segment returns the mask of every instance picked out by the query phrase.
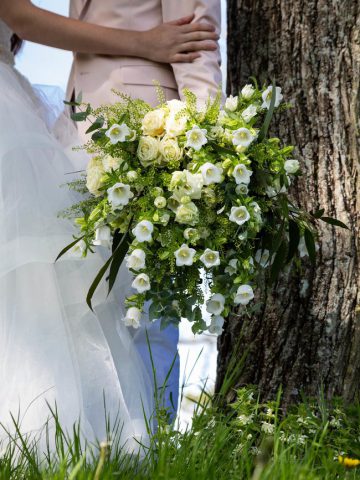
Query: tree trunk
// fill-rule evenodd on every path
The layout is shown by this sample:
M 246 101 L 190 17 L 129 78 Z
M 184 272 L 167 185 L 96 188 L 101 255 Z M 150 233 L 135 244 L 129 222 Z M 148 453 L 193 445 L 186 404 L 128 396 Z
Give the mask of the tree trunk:
M 337 394 L 350 402 L 360 395 L 360 380 L 359 215 L 360 207 L 359 162 L 360 144 L 359 129 L 360 93 L 360 0 L 228 0 L 228 91 L 234 94 L 253 76 L 261 83 L 276 78 L 277 85 L 282 87 L 285 100 L 294 106 L 275 120 L 276 127 L 272 130 L 281 140 L 297 147 L 295 158 L 301 161 L 304 174 L 296 183 L 293 193 L 300 205 L 308 211 L 324 208 L 327 215 L 335 217 L 349 226 L 349 231 L 323 224 L 319 225 L 319 249 L 316 267 L 305 265 L 300 275 L 293 269 L 282 277 L 276 286 L 261 299 L 261 312 L 250 318 L 233 316 L 227 321 L 224 334 L 219 340 L 219 352 L 217 390 L 221 387 L 230 358 L 238 345 L 238 358 L 244 355 L 244 364 L 236 379 L 235 385 L 256 384 L 265 399 L 274 397 L 281 385 L 284 403 L 298 400 L 301 391 L 310 396 L 317 395 L 322 387 L 328 399 Z

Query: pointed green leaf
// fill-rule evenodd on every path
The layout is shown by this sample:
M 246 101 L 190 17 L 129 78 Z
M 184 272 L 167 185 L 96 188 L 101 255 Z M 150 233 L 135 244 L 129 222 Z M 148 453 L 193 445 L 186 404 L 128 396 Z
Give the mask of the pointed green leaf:
M 330 217 L 322 217 L 319 219 L 329 224 L 343 228 L 349 230 L 349 227 L 347 225 L 340 221 L 334 218 Z
M 92 303 L 92 299 L 95 292 L 100 282 L 104 276 L 110 265 L 113 259 L 113 255 L 111 255 L 111 256 L 103 266 L 100 270 L 96 276 L 89 289 L 86 299 L 86 301 L 90 309 L 93 311 Z
M 288 263 L 292 259 L 296 252 L 300 241 L 300 230 L 298 225 L 297 222 L 293 221 L 294 220 L 289 220 L 289 240 L 288 253 L 286 262 Z
M 280 245 L 275 256 L 271 269 L 270 278 L 270 283 L 272 283 L 276 280 L 280 273 L 281 269 L 285 264 L 287 256 L 287 242 L 283 241 Z
M 109 286 L 108 293 L 109 295 L 114 285 L 120 268 L 128 250 L 129 246 L 130 239 L 129 232 L 126 232 L 122 237 L 122 238 L 115 250 L 113 256 L 113 260 L 110 267 L 109 280 Z
M 304 234 L 305 243 L 311 262 L 314 263 L 316 262 L 316 249 L 314 237 L 313 233 L 308 229 L 305 229 Z
M 105 121 L 104 118 L 100 117 L 98 117 L 91 126 L 87 129 L 85 133 L 87 134 L 99 129 L 103 127 Z
M 58 260 L 67 252 L 73 247 L 81 240 L 86 236 L 84 235 L 81 237 L 76 239 L 68 245 L 62 250 L 61 251 L 58 255 L 55 260 L 55 262 Z

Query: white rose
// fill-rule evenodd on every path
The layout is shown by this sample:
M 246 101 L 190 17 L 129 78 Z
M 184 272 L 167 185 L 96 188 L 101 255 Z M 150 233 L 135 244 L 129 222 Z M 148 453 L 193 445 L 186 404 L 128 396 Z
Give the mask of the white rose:
M 201 262 L 205 265 L 206 268 L 212 268 L 212 267 L 220 265 L 220 256 L 218 251 L 214 251 L 208 248 L 207 248 L 201 256 L 200 258 Z
M 210 185 L 215 183 L 219 183 L 223 180 L 222 176 L 223 170 L 217 166 L 209 162 L 208 162 L 206 163 L 200 167 L 200 171 L 202 175 L 204 185 Z
M 89 162 L 87 166 L 87 172 L 86 185 L 89 192 L 95 196 L 101 195 L 100 189 L 102 185 L 102 179 L 105 173 L 102 162 L 101 158 L 97 157 L 93 157 Z
M 232 143 L 236 146 L 244 147 L 248 147 L 253 141 L 256 137 L 251 133 L 249 129 L 248 129 L 244 127 L 233 132 L 232 139 Z
M 154 228 L 153 224 L 150 221 L 146 220 L 141 220 L 135 227 L 132 231 L 133 234 L 136 238 L 138 242 L 148 242 L 152 240 L 152 235 Z
M 250 99 L 254 93 L 255 91 L 254 87 L 250 84 L 246 84 L 241 91 L 242 96 L 246 99 Z
M 213 294 L 209 300 L 207 301 L 206 306 L 207 312 L 215 315 L 219 315 L 223 312 L 225 304 L 225 298 L 222 294 L 216 293 L 218 294 Z
M 132 283 L 132 287 L 137 290 L 140 294 L 145 292 L 146 291 L 150 290 L 151 286 L 150 284 L 150 280 L 147 274 L 143 273 L 142 273 L 138 275 L 137 275 L 133 281 Z
M 81 258 L 85 256 L 84 255 L 86 251 L 86 244 L 84 240 L 79 240 L 72 248 L 70 251 L 70 255 L 73 257 L 77 258 Z
M 232 275 L 236 273 L 237 271 L 237 266 L 238 260 L 236 259 L 231 259 L 228 264 L 224 271 L 230 275 Z
M 237 290 L 236 295 L 234 301 L 235 304 L 247 305 L 254 297 L 254 293 L 252 287 L 248 285 L 241 285 Z
M 119 168 L 120 166 L 124 161 L 124 159 L 120 158 L 112 157 L 112 156 L 108 154 L 102 158 L 102 162 L 103 166 L 105 172 L 110 172 L 111 170 L 115 170 Z
M 174 115 L 183 110 L 186 110 L 186 103 L 180 100 L 176 99 L 173 99 L 168 101 L 167 100 L 166 104 L 169 110 L 169 113 Z
M 255 105 L 250 105 L 243 111 L 241 115 L 245 122 L 248 123 L 257 113 L 257 109 Z
M 258 249 L 255 255 L 255 260 L 260 266 L 264 268 L 268 265 L 269 261 L 270 254 L 269 250 L 266 249 L 262 250 Z
M 187 170 L 182 171 L 177 171 L 173 172 L 169 188 L 170 191 L 174 191 L 176 199 L 180 202 L 181 197 L 185 196 L 189 196 L 193 199 L 200 199 L 202 190 L 204 184 L 203 177 L 201 173 L 193 174 Z
M 155 198 L 154 203 L 155 207 L 160 209 L 165 208 L 167 203 L 166 198 L 162 196 L 159 196 Z
M 294 174 L 299 170 L 300 166 L 299 162 L 297 160 L 291 159 L 293 160 L 286 160 L 284 165 L 285 171 L 289 174 Z
M 192 129 L 187 131 L 186 134 L 187 141 L 185 146 L 191 148 L 192 148 L 197 151 L 199 151 L 202 147 L 204 145 L 208 142 L 206 135 L 207 134 L 207 130 L 205 129 L 201 129 L 197 126 L 196 125 L 192 127 Z
M 120 124 L 122 125 L 116 124 L 112 125 L 105 133 L 105 134 L 110 140 L 111 144 L 115 144 L 119 142 L 124 142 L 126 141 L 126 137 L 130 135 L 132 133 L 128 127 L 125 123 Z
M 248 211 L 245 206 L 241 206 L 239 207 L 232 207 L 231 209 L 231 213 L 229 217 L 229 220 L 239 225 L 243 225 L 245 223 L 250 219 L 250 215 Z
M 238 96 L 234 96 L 230 95 L 226 100 L 224 105 L 226 109 L 232 112 L 236 110 L 238 105 Z
M 181 224 L 185 224 L 193 226 L 198 222 L 199 218 L 199 214 L 197 206 L 192 202 L 191 201 L 184 204 L 179 205 L 175 212 L 176 214 L 175 221 L 176 221 Z
M 136 249 L 132 251 L 130 255 L 127 255 L 126 260 L 126 264 L 128 269 L 131 269 L 137 271 L 142 269 L 145 268 L 145 260 L 146 256 L 144 251 L 140 249 Z
M 127 310 L 126 315 L 123 320 L 126 326 L 135 328 L 136 329 L 140 327 L 141 313 L 139 309 L 135 307 L 132 307 Z
M 170 113 L 166 120 L 165 129 L 168 136 L 175 137 L 182 135 L 186 131 L 187 123 L 189 119 L 188 115 L 184 113 L 179 115 L 177 111 L 176 113 Z
M 269 109 L 272 97 L 273 92 L 273 88 L 274 87 L 270 86 L 262 93 L 263 105 L 262 103 L 262 108 Z M 275 102 L 274 107 L 278 107 L 280 103 L 283 98 L 280 87 L 276 87 L 275 92 Z
M 134 195 L 131 191 L 129 185 L 121 183 L 117 183 L 112 187 L 110 187 L 107 191 L 109 203 L 111 204 L 114 209 L 118 207 L 127 205 L 129 203 L 130 199 L 134 197 Z
M 247 169 L 245 165 L 241 164 L 239 164 L 234 167 L 233 174 L 232 174 L 235 179 L 237 185 L 244 184 L 248 185 L 250 182 L 250 178 L 253 172 L 252 171 Z
M 142 136 L 139 141 L 137 153 L 139 159 L 142 165 L 146 167 L 153 163 L 158 158 L 159 154 L 159 139 L 148 136 Z
M 176 265 L 179 266 L 190 266 L 192 265 L 194 261 L 194 257 L 196 253 L 196 249 L 190 248 L 185 244 L 184 244 L 177 250 L 176 250 L 174 254 L 176 259 Z
M 208 329 L 209 333 L 216 335 L 221 335 L 223 331 L 224 319 L 222 316 L 218 315 L 214 315 L 211 319 L 211 323 Z
M 165 125 L 166 111 L 163 109 L 156 109 L 145 114 L 142 123 L 142 129 L 144 135 L 154 136 L 158 136 L 164 134 Z
M 98 228 L 97 227 L 95 234 L 95 239 L 93 242 L 94 245 L 101 246 L 110 247 L 111 243 L 111 231 L 110 227 L 106 226 L 102 226 Z
M 131 182 L 134 182 L 138 177 L 138 175 L 136 171 L 130 171 L 129 172 L 128 171 L 126 175 L 127 179 Z
M 164 137 L 160 142 L 160 153 L 164 159 L 168 162 L 173 162 L 181 160 L 183 153 L 183 152 L 178 143 L 176 139 L 168 138 Z
M 236 186 L 235 191 L 238 195 L 247 195 L 248 193 L 248 186 L 245 184 L 244 184 L 241 183 Z

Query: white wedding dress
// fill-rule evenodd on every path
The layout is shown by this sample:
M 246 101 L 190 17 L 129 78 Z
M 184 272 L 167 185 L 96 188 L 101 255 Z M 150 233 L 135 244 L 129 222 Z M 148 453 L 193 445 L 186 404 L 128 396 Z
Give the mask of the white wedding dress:
M 15 427 L 9 413 L 20 420 L 20 429 L 24 434 L 38 438 L 40 448 L 44 448 L 43 427 L 51 413 L 46 405 L 56 406 L 62 428 L 70 432 L 73 424 L 80 419 L 83 437 L 90 441 L 106 439 L 106 414 L 110 421 L 110 429 L 117 423 L 122 431 L 121 439 L 130 451 L 137 447 L 136 438 L 146 442 L 148 437 L 143 413 L 150 415 L 152 411 L 152 387 L 141 359 L 135 351 L 131 337 L 122 322 L 122 307 L 110 296 L 105 303 L 106 293 L 100 292 L 94 315 L 89 309 L 84 300 L 91 281 L 104 262 L 95 254 L 84 260 L 68 255 L 54 265 L 54 260 L 61 249 L 71 241 L 73 232 L 72 222 L 57 218 L 57 213 L 73 203 L 74 199 L 68 189 L 58 187 L 69 179 L 64 175 L 76 169 L 62 147 L 50 132 L 45 120 L 46 111 L 29 84 L 13 67 L 14 60 L 9 50 L 11 33 L 4 23 L 0 21 L 0 425 L 0 442 L 7 442 L 7 433 L 15 434 Z M 117 290 L 122 288 L 121 278 Z

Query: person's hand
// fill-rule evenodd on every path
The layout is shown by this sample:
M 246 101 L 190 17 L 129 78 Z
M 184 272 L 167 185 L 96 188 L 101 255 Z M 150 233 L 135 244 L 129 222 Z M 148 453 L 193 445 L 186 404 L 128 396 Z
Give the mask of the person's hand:
M 169 22 L 147 31 L 143 32 L 143 39 L 142 46 L 143 52 L 142 56 L 154 61 L 166 63 L 191 62 L 201 56 L 200 51 L 213 51 L 217 49 L 217 45 L 218 35 L 215 31 L 215 27 L 205 22 L 191 23 L 194 17 L 193 16 L 184 17 L 175 21 Z

